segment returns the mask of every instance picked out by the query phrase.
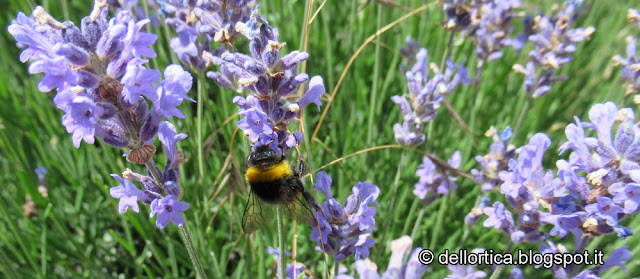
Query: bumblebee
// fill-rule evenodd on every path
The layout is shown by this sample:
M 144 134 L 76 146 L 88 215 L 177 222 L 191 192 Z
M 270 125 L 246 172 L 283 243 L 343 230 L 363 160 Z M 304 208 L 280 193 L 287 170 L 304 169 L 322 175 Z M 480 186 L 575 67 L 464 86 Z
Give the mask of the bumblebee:
M 319 209 L 312 195 L 305 191 L 302 180 L 305 170 L 305 164 L 301 161 L 297 168 L 293 168 L 288 162 L 284 153 L 278 154 L 267 145 L 258 147 L 255 151 L 249 154 L 245 161 L 246 171 L 245 178 L 249 184 L 251 189 L 242 220 L 242 228 L 245 233 L 250 234 L 257 230 L 272 219 L 275 214 L 275 206 L 280 205 L 286 218 L 296 220 L 301 223 L 313 224 L 317 222 L 310 208 Z

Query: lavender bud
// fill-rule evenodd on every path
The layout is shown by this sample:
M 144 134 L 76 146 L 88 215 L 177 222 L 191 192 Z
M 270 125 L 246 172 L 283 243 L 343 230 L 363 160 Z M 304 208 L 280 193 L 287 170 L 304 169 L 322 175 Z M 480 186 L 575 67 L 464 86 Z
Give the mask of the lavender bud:
M 172 169 L 171 168 L 172 162 L 168 162 L 167 166 L 165 166 L 165 171 L 163 175 L 165 181 L 177 181 L 179 178 L 179 169 L 176 168 Z
M 65 41 L 72 44 L 79 46 L 80 46 L 85 49 L 88 49 L 88 45 L 83 36 L 81 31 L 76 26 L 72 26 L 70 27 L 62 30 L 62 35 Z
M 102 123 L 102 125 L 97 125 L 96 128 L 95 135 L 102 138 L 104 142 L 115 147 L 125 147 L 130 144 L 125 134 L 125 132 L 123 128 L 113 120 L 107 120 Z
M 219 86 L 230 89 L 234 90 L 234 87 L 232 82 L 220 73 L 218 72 L 214 72 L 210 71 L 208 72 L 207 73 L 207 77 L 208 77 L 215 81 Z
M 145 142 L 152 139 L 158 131 L 159 125 L 164 116 L 160 111 L 154 109 L 148 114 L 143 123 L 140 129 L 140 136 L 141 140 Z
M 264 50 L 262 54 L 262 59 L 267 66 L 269 68 L 273 68 L 275 65 L 278 59 L 280 47 L 281 49 L 284 45 L 277 42 L 271 41 L 269 41 L 267 46 Z
M 98 87 L 99 83 L 99 81 L 97 77 L 92 73 L 84 69 L 79 69 L 77 72 L 77 78 L 78 76 L 77 84 L 85 88 L 94 88 Z
M 133 112 L 135 124 L 136 124 L 136 127 L 141 127 L 143 122 L 147 115 L 148 110 L 148 106 L 146 102 L 145 102 L 143 98 L 140 98 Z
M 95 104 L 100 108 L 98 115 L 97 115 L 99 119 L 104 120 L 110 119 L 114 117 L 115 116 L 117 112 L 115 106 L 109 103 L 103 102 L 99 102 Z
M 307 81 L 309 76 L 305 73 L 298 75 L 297 76 L 281 85 L 277 90 L 276 94 L 279 96 L 286 96 L 297 89 L 299 85 Z
M 160 191 L 159 187 L 153 178 L 152 178 L 148 176 L 142 176 L 142 179 L 141 177 L 140 182 L 142 186 L 145 191 L 150 191 L 156 193 L 160 193 Z
M 73 44 L 69 43 L 65 44 L 61 43 L 57 43 L 53 48 L 53 52 L 57 55 L 64 56 L 69 63 L 80 67 L 85 66 L 89 63 L 89 54 L 83 49 Z
M 112 59 L 110 63 L 107 66 L 107 75 L 111 77 L 118 78 L 122 76 L 125 73 L 127 64 L 129 60 L 130 59 L 122 59 L 119 57 Z
M 101 25 L 98 21 L 91 21 L 89 17 L 87 17 L 82 19 L 82 33 L 83 37 L 86 42 L 88 50 L 92 52 L 96 51 L 97 44 L 101 37 L 104 29 L 106 26 Z
M 141 200 L 146 204 L 149 205 L 154 200 L 161 199 L 164 197 L 157 192 L 153 191 L 145 190 L 144 193 L 148 195 L 149 199 L 145 199 Z
M 116 97 L 118 97 L 118 103 L 123 109 L 128 111 L 134 108 L 135 104 L 136 103 L 131 103 L 129 100 L 128 94 L 126 93 L 124 94 L 120 94 Z M 125 87 L 124 86 L 122 92 L 126 92 L 127 88 Z
M 252 40 L 249 45 L 250 51 L 253 57 L 254 57 L 257 59 L 261 57 L 261 52 L 262 46 L 259 40 Z
M 263 76 L 262 75 L 254 85 L 254 90 L 255 88 L 256 93 L 263 95 L 268 95 L 270 90 L 269 84 L 267 78 Z
M 169 195 L 173 195 L 179 198 L 181 196 L 182 192 L 182 190 L 179 184 L 173 181 L 166 181 L 164 184 L 166 190 Z
M 121 39 L 126 34 L 127 30 L 126 26 L 120 24 L 109 27 L 109 31 L 104 34 L 99 40 L 96 47 L 96 54 L 101 58 L 108 58 L 117 53 L 122 47 L 122 43 Z
M 299 63 L 308 59 L 309 55 L 307 52 L 294 51 L 282 57 L 280 61 L 278 69 L 282 70 L 286 70 L 294 67 Z

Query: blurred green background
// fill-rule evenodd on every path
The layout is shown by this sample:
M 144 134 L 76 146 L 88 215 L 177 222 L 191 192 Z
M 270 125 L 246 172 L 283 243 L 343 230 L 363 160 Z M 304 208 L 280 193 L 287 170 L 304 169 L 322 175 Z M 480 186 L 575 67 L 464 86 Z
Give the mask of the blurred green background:
M 36 5 L 41 5 L 57 19 L 78 22 L 92 10 L 92 1 L 37 1 L 5 0 L 0 15 L 0 60 L 0 272 L 4 278 L 193 278 L 195 274 L 175 225 L 159 231 L 148 217 L 149 209 L 141 206 L 141 213 L 117 214 L 118 200 L 109 196 L 109 188 L 118 184 L 109 174 L 119 174 L 127 168 L 143 173 L 143 166 L 128 163 L 121 155 L 123 151 L 96 141 L 94 145 L 84 143 L 76 150 L 61 123 L 62 112 L 52 103 L 53 93 L 39 93 L 36 86 L 42 75 L 31 76 L 18 58 L 20 52 L 6 27 L 20 10 L 29 15 Z M 173 121 L 179 131 L 190 135 L 180 146 L 190 161 L 182 166 L 181 184 L 184 188 L 183 200 L 192 204 L 185 216 L 206 272 L 213 278 L 214 269 L 231 278 L 274 278 L 275 257 L 267 253 L 267 246 L 277 247 L 275 222 L 249 237 L 242 233 L 240 223 L 247 196 L 242 164 L 250 149 L 241 132 L 234 136 L 236 118 L 228 119 L 238 110 L 231 101 L 235 93 L 220 88 L 207 79 L 203 122 L 205 142 L 205 177 L 198 178 L 196 123 L 196 104 L 187 102 L 180 106 L 187 118 Z M 362 50 L 347 73 L 314 142 L 309 144 L 309 170 L 313 171 L 333 160 L 370 147 L 395 144 L 392 126 L 401 120 L 400 112 L 389 97 L 406 93 L 406 82 L 398 67 L 402 61 L 398 50 L 409 34 L 428 49 L 430 62 L 440 63 L 446 48 L 448 34 L 441 27 L 445 17 L 436 4 L 410 17 L 379 36 Z M 626 22 L 627 8 L 638 7 L 637 1 L 624 1 L 586 1 L 589 7 L 578 21 L 577 26 L 594 26 L 596 30 L 590 41 L 579 43 L 573 60 L 559 71 L 569 79 L 554 84 L 548 95 L 533 101 L 520 131 L 511 142 L 518 146 L 525 144 L 530 136 L 538 132 L 546 132 L 553 141 L 545 159 L 545 167 L 553 168 L 558 156 L 556 150 L 565 141 L 564 128 L 576 115 L 585 120 L 591 104 L 613 100 L 621 107 L 636 107 L 625 91 L 618 69 L 610 66 L 612 56 L 624 53 L 627 35 L 640 35 L 640 29 Z M 525 63 L 529 45 L 521 55 L 507 48 L 503 58 L 487 65 L 480 83 L 457 90 L 448 98 L 472 132 L 473 137 L 466 136 L 443 107 L 428 129 L 427 143 L 416 148 L 446 160 L 455 150 L 462 150 L 462 171 L 478 167 L 473 157 L 488 153 L 491 139 L 482 135 L 492 125 L 501 130 L 508 125 L 514 126 L 526 99 L 522 90 L 522 76 L 513 72 L 512 65 Z M 384 271 L 390 254 L 388 241 L 412 232 L 420 207 L 412 193 L 418 178 L 415 174 L 416 166 L 422 163 L 422 153 L 407 150 L 406 164 L 400 174 L 398 196 L 390 217 L 386 214 L 402 148 L 384 148 L 354 156 L 324 169 L 334 180 L 332 189 L 337 201 L 344 202 L 355 182 L 367 180 L 381 188 L 371 259 Z M 408 10 L 365 1 L 328 1 L 310 26 L 308 48 L 310 56 L 306 68 L 309 76 L 322 75 L 327 89 L 322 110 L 352 54 L 377 30 L 406 14 Z M 424 219 L 417 226 L 413 246 L 435 250 L 483 247 L 500 251 L 506 248 L 505 235 L 478 224 L 466 230 L 463 218 L 475 204 L 481 188 L 468 179 L 459 179 L 459 189 L 425 209 Z M 303 49 L 307 2 L 291 0 L 262 1 L 260 12 L 280 31 L 280 41 L 288 42 L 283 52 Z M 625 278 L 640 275 L 640 237 L 635 235 L 622 241 L 615 235 L 607 235 L 592 241 L 588 249 L 604 249 L 605 253 L 624 245 L 630 246 L 635 257 L 627 263 L 628 273 L 616 267 L 605 273 L 604 278 Z M 326 268 L 332 268 L 333 262 L 314 249 L 316 244 L 309 240 L 310 228 L 300 225 L 297 229 L 297 259 L 317 278 L 326 278 Z M 162 71 L 166 65 L 179 62 L 168 43 L 174 31 L 161 26 L 150 29 L 160 37 L 153 47 L 158 54 L 151 64 Z M 465 60 L 473 76 L 476 62 L 475 48 L 470 40 L 456 37 L 451 52 L 456 63 Z M 305 134 L 309 139 L 322 114 L 311 105 L 304 114 Z M 532 14 L 551 11 L 553 1 L 526 1 L 520 10 Z M 48 197 L 38 194 L 38 180 L 33 169 L 41 166 L 47 169 Z M 445 266 L 432 265 L 424 277 L 443 278 L 450 272 Z M 33 217 L 24 216 L 23 207 L 27 193 L 33 197 L 37 212 Z M 526 275 L 541 278 L 551 277 L 549 270 L 522 267 Z M 432 2 L 409 0 L 397 0 L 397 4 L 411 10 Z M 624 219 L 622 224 L 640 232 L 640 224 L 637 217 Z M 287 250 L 292 250 L 293 224 L 288 222 Z M 386 243 L 382 242 L 383 224 L 386 219 L 391 220 Z M 573 248 L 573 236 L 568 236 L 556 242 Z M 517 244 L 514 249 L 538 249 L 536 244 Z M 355 273 L 352 256 L 343 263 L 351 273 Z M 522 22 L 516 18 L 516 34 L 522 29 Z M 155 159 L 164 164 L 163 152 L 158 152 Z M 196 97 L 196 83 L 189 96 Z M 317 9 L 321 1 L 315 1 L 312 11 Z M 481 269 L 490 273 L 490 268 L 482 265 Z M 494 192 L 492 199 L 502 199 Z M 313 188 L 308 179 L 306 189 Z M 320 202 L 322 194 L 314 193 Z

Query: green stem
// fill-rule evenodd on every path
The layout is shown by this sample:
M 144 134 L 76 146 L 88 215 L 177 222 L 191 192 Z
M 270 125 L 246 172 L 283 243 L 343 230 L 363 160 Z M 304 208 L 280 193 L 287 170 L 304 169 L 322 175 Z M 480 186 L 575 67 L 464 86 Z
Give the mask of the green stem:
M 404 166 L 406 158 L 407 149 L 403 149 L 401 157 L 394 180 L 394 184 L 393 188 L 392 195 L 388 204 L 388 208 L 387 213 L 385 216 L 385 222 L 383 228 L 383 237 L 382 235 L 383 244 L 386 243 L 387 233 L 392 220 L 391 215 L 393 213 L 393 209 L 395 201 L 397 194 L 399 182 Z
M 402 231 L 404 236 L 405 235 L 408 234 L 409 225 L 413 219 L 418 205 L 420 202 L 420 200 L 416 198 L 414 198 L 414 201 L 409 212 L 409 215 L 405 222 L 405 224 Z
M 417 235 L 417 231 L 419 227 L 419 225 L 424 216 L 426 210 L 426 206 L 423 206 L 420 211 L 417 219 L 412 230 L 411 234 L 411 238 L 415 240 L 415 238 Z M 427 247 L 429 247 L 428 245 Z
M 505 267 L 505 265 L 498 265 L 496 269 L 494 271 L 489 279 L 497 279 L 502 271 Z M 511 241 L 509 241 L 509 244 L 504 254 L 512 253 L 511 252 L 513 248 L 514 244 L 512 241 Z
M 333 278 L 337 278 L 337 276 L 339 272 L 339 264 L 334 258 L 334 265 Z
M 528 94 L 527 93 L 527 98 L 525 103 L 518 118 L 518 121 L 513 131 L 513 135 L 518 135 L 518 133 L 523 123 L 525 117 L 529 109 L 533 98 L 532 95 Z
M 371 143 L 374 137 L 374 118 L 375 120 L 374 113 L 375 111 L 378 92 L 379 83 L 380 59 L 380 43 L 376 43 L 375 48 L 374 73 L 373 78 L 372 91 L 370 95 L 369 110 L 368 125 L 367 142 L 367 146 L 371 146 Z M 377 28 L 379 31 L 382 27 L 382 9 L 383 5 L 378 5 L 377 16 Z M 366 160 L 366 152 L 365 154 L 365 162 Z
M 450 54 L 452 47 L 452 43 L 455 33 L 455 31 L 452 31 L 449 36 L 447 42 L 444 55 L 440 65 L 440 71 L 444 72 L 445 63 L 446 63 L 449 54 Z
M 190 258 L 196 270 L 196 274 L 197 278 L 206 279 L 207 277 L 203 269 L 198 257 L 191 239 L 189 231 L 187 227 L 183 225 L 179 227 L 180 234 L 183 241 L 187 249 Z M 221 274 L 219 274 L 218 266 L 215 266 L 214 269 L 217 272 L 216 277 L 221 279 Z
M 284 240 L 284 234 L 283 217 L 281 213 L 281 206 L 277 204 L 276 209 L 276 213 L 277 225 L 278 235 L 279 253 L 278 262 L 279 260 L 278 266 L 278 270 L 279 278 L 284 279 L 282 278 L 286 278 L 284 270 L 285 270 L 284 266 L 285 262 L 284 257 L 285 257 Z
M 437 217 L 435 226 L 432 232 L 430 244 L 428 247 L 434 248 L 438 236 L 442 226 L 442 222 L 444 215 L 445 210 L 446 212 L 447 204 L 449 199 L 449 195 L 444 197 L 440 197 L 440 205 L 438 215 Z
M 205 85 L 204 73 L 198 73 L 197 92 L 197 149 L 198 159 L 199 175 L 199 179 L 202 179 L 204 176 L 204 168 L 203 145 L 203 116 L 202 118 L 205 92 Z

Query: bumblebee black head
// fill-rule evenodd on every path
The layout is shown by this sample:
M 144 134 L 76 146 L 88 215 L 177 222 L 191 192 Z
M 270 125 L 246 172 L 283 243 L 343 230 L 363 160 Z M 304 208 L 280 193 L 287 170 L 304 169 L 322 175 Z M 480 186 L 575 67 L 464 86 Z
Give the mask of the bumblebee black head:
M 256 148 L 256 150 L 249 154 L 245 162 L 246 166 L 251 167 L 265 167 L 273 165 L 279 163 L 285 159 L 284 153 L 278 154 L 267 145 L 263 145 Z

